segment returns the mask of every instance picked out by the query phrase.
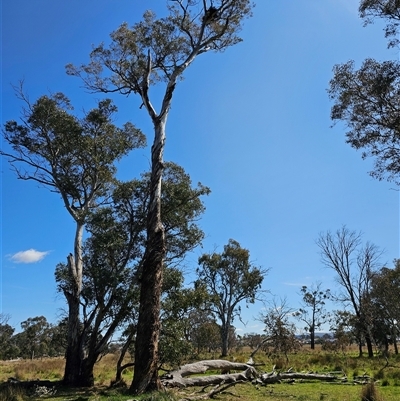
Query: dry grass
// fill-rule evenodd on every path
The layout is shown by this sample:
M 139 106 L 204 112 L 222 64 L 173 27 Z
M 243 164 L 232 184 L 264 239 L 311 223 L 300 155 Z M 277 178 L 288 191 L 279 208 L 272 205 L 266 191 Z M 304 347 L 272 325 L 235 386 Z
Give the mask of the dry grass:
M 7 380 L 11 377 L 15 378 L 21 381 L 35 380 L 39 379 L 44 380 L 61 380 L 63 375 L 65 362 L 64 358 L 44 358 L 42 359 L 9 361 L 0 361 L 0 382 L 3 382 Z
M 379 394 L 374 383 L 375 382 L 371 382 L 364 386 L 363 387 L 361 393 L 361 401 L 383 401 L 382 397 Z
M 298 401 L 395 401 L 400 400 L 400 356 L 393 356 L 388 367 L 381 369 L 387 364 L 385 360 L 377 357 L 370 359 L 366 357 L 358 358 L 356 353 L 351 352 L 347 354 L 327 352 L 320 349 L 312 350 L 304 348 L 299 352 L 289 355 L 288 361 L 280 356 L 268 355 L 261 352 L 254 358 L 256 362 L 264 364 L 258 368 L 262 371 L 270 371 L 274 365 L 276 369 L 284 370 L 291 367 L 296 371 L 316 371 L 323 373 L 334 371 L 340 371 L 346 374 L 350 381 L 356 376 L 366 374 L 379 381 L 376 387 L 330 384 L 317 382 L 288 384 L 280 384 L 256 387 L 250 384 L 241 384 L 231 388 L 230 394 L 219 395 L 218 398 L 224 401 L 232 401 L 240 397 L 242 401 L 264 401 L 268 399 L 272 401 L 285 401 L 294 397 Z M 61 389 L 50 399 L 59 400 L 74 400 L 82 398 L 89 401 L 123 401 L 129 398 L 121 389 L 106 389 L 114 378 L 117 359 L 117 355 L 107 355 L 96 364 L 94 372 L 96 387 L 91 389 Z M 39 379 L 44 380 L 58 381 L 62 378 L 65 362 L 63 358 L 51 358 L 38 360 L 0 361 L 0 382 L 4 382 L 11 376 L 23 381 Z M 0 395 L 0 401 L 22 401 L 27 398 L 15 388 L 7 389 L 5 385 Z M 243 349 L 229 357 L 230 360 L 245 362 L 251 353 L 251 349 Z M 131 382 L 133 375 L 132 369 L 124 372 L 123 379 L 128 386 Z M 212 358 L 212 355 L 201 355 L 202 359 Z M 38 398 L 34 395 L 28 394 L 31 400 Z M 91 391 L 83 394 L 82 391 Z

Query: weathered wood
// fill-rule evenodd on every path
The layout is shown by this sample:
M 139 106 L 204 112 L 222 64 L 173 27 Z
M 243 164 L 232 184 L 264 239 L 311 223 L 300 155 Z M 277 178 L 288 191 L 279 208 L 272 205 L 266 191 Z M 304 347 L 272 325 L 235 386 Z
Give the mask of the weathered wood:
M 220 393 L 222 385 L 232 385 L 240 383 L 251 382 L 257 385 L 264 385 L 283 382 L 294 382 L 297 380 L 314 380 L 343 383 L 347 382 L 347 378 L 344 374 L 341 376 L 331 373 L 323 374 L 312 372 L 303 373 L 293 372 L 291 368 L 284 372 L 278 372 L 274 369 L 270 372 L 262 374 L 258 373 L 253 366 L 247 363 L 239 363 L 222 360 L 206 360 L 185 365 L 176 370 L 162 376 L 162 384 L 167 387 L 183 387 L 198 386 L 219 385 L 215 387 Z M 210 370 L 222 372 L 217 374 L 198 376 Z M 192 398 L 190 395 L 187 399 L 200 399 L 208 397 L 203 396 Z M 232 370 L 236 371 L 240 370 L 240 372 L 230 373 Z M 188 376 L 198 375 L 193 377 Z
M 239 363 L 222 360 L 205 360 L 194 363 L 185 365 L 179 369 L 162 376 L 162 383 L 166 386 L 178 387 L 195 386 L 201 386 L 224 383 L 231 383 L 241 381 L 248 381 L 259 376 L 253 366 L 243 363 Z M 222 372 L 229 372 L 232 370 L 241 370 L 241 373 L 230 373 L 205 376 L 189 377 L 187 376 L 202 374 L 209 370 L 219 370 Z
M 267 373 L 260 375 L 259 380 L 264 384 L 268 384 L 275 383 L 286 380 L 300 380 L 298 379 L 307 380 L 333 381 L 338 380 L 337 376 L 330 374 L 305 373 L 287 372 L 276 372 L 272 371 L 274 372 Z

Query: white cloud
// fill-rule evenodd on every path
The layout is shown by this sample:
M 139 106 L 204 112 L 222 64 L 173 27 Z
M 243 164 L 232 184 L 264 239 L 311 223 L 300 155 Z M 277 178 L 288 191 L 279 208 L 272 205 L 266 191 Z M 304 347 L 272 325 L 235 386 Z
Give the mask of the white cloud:
M 283 284 L 288 286 L 301 287 L 305 284 L 302 283 L 290 282 L 284 282 Z
M 50 251 L 41 252 L 34 249 L 29 249 L 29 250 L 17 252 L 9 258 L 15 263 L 35 263 L 41 261 L 49 252 Z

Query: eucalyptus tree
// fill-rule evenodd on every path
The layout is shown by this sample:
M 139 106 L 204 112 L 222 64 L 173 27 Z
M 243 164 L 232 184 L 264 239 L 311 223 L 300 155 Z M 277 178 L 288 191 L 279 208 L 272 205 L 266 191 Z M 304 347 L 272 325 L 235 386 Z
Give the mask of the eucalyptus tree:
M 374 314 L 374 320 L 375 332 L 385 336 L 384 340 L 389 338 L 394 347 L 395 353 L 398 354 L 398 348 L 397 341 L 400 331 L 400 260 L 398 259 L 394 261 L 395 264 L 394 268 L 383 267 L 372 279 L 371 298 Z
M 146 244 L 146 218 L 149 201 L 150 174 L 144 173 L 141 178 L 126 182 L 114 182 L 109 203 L 98 208 L 88 216 L 86 229 L 90 235 L 84 243 L 84 263 L 83 286 L 81 293 L 81 303 L 83 307 L 82 328 L 80 342 L 82 359 L 79 383 L 84 386 L 92 386 L 94 382 L 93 367 L 100 356 L 107 352 L 109 343 L 116 330 L 128 326 L 132 332 L 136 332 L 140 279 Z M 173 163 L 165 163 L 165 175 L 162 196 L 167 249 L 165 269 L 169 278 L 163 287 L 163 294 L 173 292 L 168 298 L 174 298 L 176 303 L 181 293 L 182 275 L 176 267 L 188 252 L 200 244 L 204 235 L 197 222 L 205 208 L 201 198 L 210 192 L 208 188 L 200 184 L 193 186 L 190 177 L 183 168 Z M 55 272 L 59 290 L 65 293 L 71 285 L 66 265 L 60 264 Z M 127 343 L 135 337 L 126 332 Z
M 11 146 L 11 150 L 1 150 L 0 154 L 6 157 L 19 179 L 36 181 L 61 196 L 64 206 L 75 222 L 76 226 L 72 252 L 67 257 L 67 271 L 70 278 L 70 287 L 64 292 L 68 303 L 68 340 L 64 378 L 64 383 L 68 385 L 78 384 L 78 378 L 81 370 L 79 350 L 80 310 L 80 298 L 82 287 L 83 264 L 82 259 L 82 240 L 84 228 L 88 215 L 105 197 L 116 172 L 115 162 L 135 148 L 145 146 L 145 136 L 129 122 L 119 128 L 111 122 L 117 109 L 109 99 L 98 102 L 97 108 L 92 109 L 80 119 L 71 113 L 72 106 L 68 98 L 60 92 L 50 96 L 42 96 L 32 105 L 21 90 L 17 93 L 25 103 L 20 122 L 12 121 L 6 122 L 3 132 L 4 139 Z
M 161 387 L 157 371 L 158 340 L 160 331 L 160 317 L 163 263 L 166 250 L 165 243 L 165 233 L 161 213 L 161 188 L 163 168 L 163 157 L 166 135 L 166 125 L 174 92 L 178 82 L 197 56 L 210 51 L 219 52 L 242 41 L 238 35 L 244 19 L 251 15 L 253 5 L 251 0 L 167 0 L 168 16 L 159 19 L 151 10 L 144 14 L 143 20 L 130 27 L 125 23 L 111 34 L 111 43 L 108 47 L 101 43 L 91 51 L 89 64 L 78 67 L 67 65 L 67 72 L 71 75 L 80 76 L 87 88 L 95 92 L 118 92 L 124 95 L 134 94 L 138 95 L 154 126 L 154 137 L 151 153 L 151 176 L 150 205 L 147 218 L 147 233 L 146 254 L 142 269 L 139 319 L 136 343 L 134 378 L 130 389 L 134 394 Z M 159 109 L 151 101 L 149 89 L 154 84 L 165 84 Z
M 311 349 L 315 349 L 315 331 L 328 321 L 329 315 L 325 307 L 326 301 L 331 298 L 330 290 L 321 290 L 322 283 L 316 283 L 309 288 L 306 286 L 302 286 L 301 291 L 303 306 L 293 313 L 296 318 L 306 324 L 305 328 L 310 334 Z
M 18 356 L 18 348 L 15 344 L 13 340 L 13 336 L 14 334 L 15 328 L 8 324 L 9 318 L 10 320 L 10 315 L 4 313 L 0 313 L 0 360 L 12 359 Z
M 248 250 L 241 247 L 237 241 L 230 239 L 227 245 L 225 245 L 222 253 L 203 254 L 199 259 L 199 266 L 197 270 L 198 282 L 205 285 L 210 295 L 210 311 L 221 321 L 221 334 L 222 356 L 227 356 L 228 352 L 228 344 L 230 328 L 235 317 L 240 317 L 241 311 L 240 303 L 244 301 L 247 303 L 254 303 L 258 295 L 261 291 L 261 285 L 267 270 L 255 266 L 249 261 L 250 254 Z
M 334 233 L 329 231 L 325 233 L 321 233 L 316 242 L 321 252 L 321 259 L 323 264 L 336 273 L 336 279 L 342 289 L 337 299 L 345 305 L 349 306 L 353 309 L 353 313 L 357 319 L 357 329 L 365 339 L 368 351 L 368 356 L 373 357 L 372 339 L 371 337 L 372 319 L 370 314 L 371 290 L 372 280 L 379 267 L 379 260 L 382 253 L 376 245 L 368 242 L 364 245 L 362 243 L 362 234 L 350 230 L 344 226 Z M 362 353 L 362 349 L 360 344 L 360 356 Z
M 332 79 L 328 90 L 329 96 L 334 102 L 331 111 L 331 118 L 334 122 L 343 121 L 348 129 L 346 133 L 346 142 L 356 149 L 362 151 L 362 158 L 372 157 L 374 161 L 374 169 L 370 172 L 371 176 L 380 180 L 386 179 L 400 185 L 400 61 L 389 60 L 381 62 L 368 58 L 362 64 L 360 68 L 356 70 L 354 60 L 334 66 Z M 394 47 L 399 45 L 400 4 L 399 0 L 362 0 L 359 7 L 360 15 L 364 20 L 366 24 L 373 22 L 375 18 L 382 18 L 386 20 L 385 35 L 389 41 L 389 47 Z
M 21 327 L 22 331 L 16 335 L 16 341 L 20 350 L 20 354 L 23 358 L 32 359 L 39 357 L 42 357 L 48 354 L 51 339 L 50 332 L 51 325 L 49 324 L 44 316 L 36 316 L 38 317 L 29 318 L 21 323 Z
M 388 48 L 397 47 L 399 44 L 399 40 L 398 36 L 400 25 L 400 4 L 399 0 L 361 0 L 359 8 L 360 17 L 364 20 L 364 24 L 367 25 L 373 22 L 375 18 L 381 18 L 387 21 L 387 24 L 384 29 L 385 36 L 388 40 Z

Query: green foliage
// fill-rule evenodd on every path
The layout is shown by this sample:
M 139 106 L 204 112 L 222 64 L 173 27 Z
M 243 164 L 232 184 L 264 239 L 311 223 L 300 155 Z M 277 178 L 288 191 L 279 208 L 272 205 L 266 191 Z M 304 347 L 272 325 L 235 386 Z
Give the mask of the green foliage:
M 13 340 L 13 336 L 15 329 L 8 324 L 9 316 L 8 316 L 0 312 L 0 360 L 16 358 L 18 355 L 19 350 L 18 348 Z
M 29 318 L 21 324 L 22 331 L 10 337 L 8 344 L 13 351 L 11 356 L 15 358 L 20 357 L 28 359 L 39 358 L 46 356 L 54 356 L 63 355 L 65 352 L 65 343 L 66 335 L 65 324 L 53 325 L 49 324 L 44 316 L 39 316 L 37 317 Z
M 353 61 L 334 66 L 334 77 L 330 80 L 329 95 L 334 102 L 331 112 L 332 121 L 344 121 L 349 130 L 346 134 L 347 142 L 356 149 L 362 150 L 362 158 L 374 157 L 374 170 L 369 173 L 374 177 L 380 179 L 386 179 L 399 184 L 400 162 L 398 155 L 400 147 L 399 115 L 400 107 L 400 63 L 396 61 L 387 61 L 381 62 L 371 59 L 366 59 L 359 70 L 355 70 Z M 387 21 L 385 35 L 389 40 L 389 47 L 396 47 L 399 43 L 400 6 L 398 0 L 361 0 L 359 9 L 361 17 L 366 25 L 373 22 L 375 18 L 382 18 Z
M 137 93 L 142 97 L 145 106 L 153 117 L 154 110 L 148 99 L 148 87 L 161 81 L 169 83 L 164 102 L 172 96 L 176 80 L 181 76 L 183 72 L 196 56 L 207 51 L 221 51 L 240 42 L 240 38 L 237 34 L 241 28 L 242 21 L 251 15 L 252 3 L 248 0 L 222 0 L 214 1 L 218 17 L 211 22 L 205 18 L 206 12 L 206 2 L 195 2 L 188 0 L 174 0 L 168 2 L 169 15 L 163 18 L 157 18 L 153 11 L 148 11 L 143 15 L 143 20 L 129 27 L 127 23 L 122 24 L 117 30 L 111 33 L 111 44 L 107 48 L 103 43 L 94 48 L 90 55 L 90 63 L 79 67 L 67 65 L 67 74 L 81 76 L 86 86 L 92 90 L 105 92 L 118 89 L 122 94 Z
M 288 354 L 300 348 L 300 344 L 296 337 L 296 326 L 289 320 L 293 315 L 293 310 L 286 305 L 286 300 L 282 300 L 279 305 L 274 301 L 263 316 L 262 314 L 261 318 L 265 326 L 264 331 L 266 335 L 263 341 L 263 348 L 270 354 L 280 354 L 285 356 L 288 362 Z
M 237 241 L 230 239 L 227 245 L 224 246 L 224 250 L 221 254 L 215 253 L 202 255 L 199 259 L 199 266 L 196 271 L 198 278 L 198 285 L 202 284 L 205 285 L 210 295 L 210 309 L 218 318 L 221 322 L 222 352 L 223 356 L 226 356 L 228 348 L 229 329 L 235 316 L 240 316 L 240 304 L 243 300 L 247 303 L 254 303 L 256 299 L 257 295 L 260 291 L 262 282 L 267 271 L 252 265 L 249 259 L 250 255 L 248 250 L 241 247 Z
M 388 46 L 389 48 L 399 46 L 399 40 L 397 36 L 399 31 L 400 19 L 400 6 L 398 0 L 361 0 L 359 8 L 361 18 L 363 18 L 365 25 L 373 22 L 375 18 L 383 18 L 388 22 L 385 28 L 385 36 L 389 41 Z
M 315 343 L 315 331 L 321 327 L 328 319 L 329 315 L 325 309 L 325 302 L 331 298 L 331 294 L 329 289 L 325 290 L 326 291 L 321 290 L 321 283 L 317 283 L 314 287 L 314 284 L 310 289 L 304 286 L 301 289 L 303 304 L 294 314 L 295 317 L 306 324 L 305 330 L 311 333 L 311 348 L 314 349 Z
M 140 277 L 145 252 L 147 212 L 149 205 L 150 176 L 147 172 L 141 178 L 126 182 L 115 182 L 111 195 L 112 202 L 99 208 L 88 216 L 87 230 L 90 235 L 84 243 L 84 260 L 83 283 L 81 297 L 84 313 L 82 321 L 82 338 L 87 356 L 87 360 L 93 366 L 98 357 L 107 351 L 109 341 L 117 328 L 128 327 L 135 332 L 138 314 Z M 185 339 L 185 329 L 188 325 L 186 315 L 203 294 L 199 289 L 195 291 L 182 289 L 183 279 L 182 273 L 175 267 L 185 256 L 192 249 L 200 243 L 204 235 L 197 222 L 204 210 L 204 206 L 201 197 L 211 192 L 208 188 L 200 184 L 194 187 L 188 174 L 179 166 L 173 163 L 165 163 L 164 184 L 162 190 L 162 202 L 167 249 L 163 288 L 163 329 L 160 340 L 160 363 L 177 364 L 192 351 L 190 345 Z M 71 285 L 67 265 L 59 264 L 56 271 L 56 278 L 59 290 L 66 291 Z M 127 332 L 127 340 L 133 341 Z
M 80 119 L 71 114 L 72 107 L 68 98 L 62 93 L 41 97 L 31 105 L 20 88 L 19 96 L 28 106 L 23 112 L 20 125 L 15 121 L 6 122 L 3 132 L 4 140 L 13 147 L 11 153 L 1 151 L 15 170 L 19 178 L 27 180 L 32 179 L 61 194 L 67 209 L 76 220 L 82 220 L 87 215 L 87 211 L 82 215 L 83 209 L 93 206 L 95 198 L 104 196 L 115 171 L 114 163 L 134 148 L 145 146 L 145 139 L 143 134 L 130 123 L 126 123 L 121 129 L 112 124 L 112 119 L 117 110 L 110 99 L 98 101 L 98 107 L 90 111 Z
M 153 12 L 147 11 L 140 22 L 136 23 L 130 28 L 125 22 L 115 31 L 111 33 L 111 43 L 108 47 L 102 44 L 94 48 L 90 56 L 90 63 L 77 68 L 71 65 L 67 65 L 67 73 L 81 77 L 86 87 L 92 91 L 103 92 L 118 92 L 125 95 L 134 93 L 139 95 L 144 108 L 148 113 L 154 125 L 154 140 L 152 148 L 151 167 L 150 207 L 147 212 L 147 229 L 146 256 L 140 276 L 143 283 L 151 283 L 140 287 L 141 295 L 141 311 L 146 311 L 146 316 L 141 312 L 138 319 L 135 373 L 131 391 L 140 394 L 156 378 L 157 346 L 160 324 L 159 318 L 162 281 L 162 271 L 166 246 L 164 234 L 164 218 L 161 206 L 161 186 L 164 167 L 163 162 L 166 123 L 176 85 L 186 69 L 197 56 L 210 50 L 220 51 L 239 42 L 238 32 L 244 18 L 251 15 L 252 3 L 248 0 L 223 0 L 198 2 L 190 0 L 172 0 L 167 3 L 169 13 L 166 17 L 157 19 Z M 161 81 L 165 82 L 165 90 L 158 113 L 149 96 L 149 87 Z M 210 9 L 215 7 L 216 11 L 210 19 Z
M 382 347 L 387 352 L 389 343 L 393 344 L 400 332 L 400 260 L 394 260 L 395 267 L 391 269 L 384 267 L 372 277 L 372 286 L 370 295 L 372 312 L 374 317 L 372 329 L 376 343 Z
M 379 62 L 372 59 L 366 59 L 359 70 L 355 70 L 353 61 L 334 66 L 334 76 L 330 82 L 329 96 L 335 102 L 332 108 L 331 117 L 334 121 L 340 120 L 344 121 L 349 129 L 346 133 L 346 142 L 356 149 L 362 151 L 362 158 L 374 157 L 374 170 L 369 173 L 378 180 L 384 178 L 399 184 L 400 162 L 398 156 L 400 145 L 400 136 L 398 118 L 400 107 L 399 101 L 400 97 L 400 63 L 396 61 Z

